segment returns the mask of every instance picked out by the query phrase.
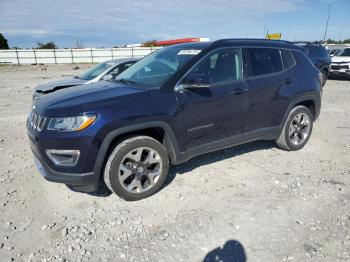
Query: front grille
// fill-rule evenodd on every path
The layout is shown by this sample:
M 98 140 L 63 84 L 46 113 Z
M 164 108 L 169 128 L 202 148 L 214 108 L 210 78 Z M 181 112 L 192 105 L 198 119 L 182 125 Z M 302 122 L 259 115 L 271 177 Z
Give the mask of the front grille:
M 30 127 L 38 131 L 41 131 L 43 128 L 47 118 L 41 116 L 35 113 L 34 110 L 30 113 L 29 117 L 29 121 Z
M 347 65 L 331 65 L 331 69 L 336 70 L 345 69 L 349 69 L 349 66 Z

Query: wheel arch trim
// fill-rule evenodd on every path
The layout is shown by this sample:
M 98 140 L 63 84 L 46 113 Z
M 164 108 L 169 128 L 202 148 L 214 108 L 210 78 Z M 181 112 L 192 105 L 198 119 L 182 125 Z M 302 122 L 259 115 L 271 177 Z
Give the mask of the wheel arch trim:
M 314 94 L 310 94 L 308 95 L 304 95 L 297 98 L 292 101 L 289 106 L 288 109 L 285 114 L 283 120 L 281 127 L 282 128 L 283 128 L 286 122 L 291 111 L 296 105 L 301 103 L 304 102 L 312 101 L 314 105 L 315 114 L 314 119 L 315 121 L 318 117 L 320 112 L 320 96 L 319 98 Z
M 163 129 L 164 133 L 164 139 L 163 144 L 166 148 L 171 162 L 176 163 L 178 158 L 179 150 L 178 144 L 174 133 L 171 127 L 166 122 L 160 121 L 152 121 L 148 122 L 140 123 L 126 126 L 110 131 L 103 140 L 103 141 L 100 147 L 94 167 L 94 173 L 100 175 L 110 146 L 114 139 L 119 136 L 125 134 L 132 132 L 139 131 L 149 128 L 159 128 Z

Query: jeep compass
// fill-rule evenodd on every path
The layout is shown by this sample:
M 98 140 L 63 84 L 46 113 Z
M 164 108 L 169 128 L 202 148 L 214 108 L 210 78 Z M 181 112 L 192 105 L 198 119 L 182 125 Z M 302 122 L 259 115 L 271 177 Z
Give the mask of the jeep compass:
M 160 49 L 137 62 L 115 78 L 109 81 L 101 81 L 84 86 L 77 86 L 73 89 L 62 89 L 40 97 L 35 101 L 27 122 L 28 134 L 36 165 L 43 177 L 50 181 L 64 183 L 75 190 L 83 192 L 94 192 L 102 182 L 113 192 L 126 200 L 132 201 L 148 197 L 160 190 L 166 179 L 170 165 L 177 165 L 201 154 L 256 140 L 275 140 L 279 147 L 286 150 L 297 150 L 303 148 L 310 138 L 314 122 L 320 114 L 322 75 L 300 47 L 285 41 L 249 39 L 226 39 L 213 42 L 180 44 Z

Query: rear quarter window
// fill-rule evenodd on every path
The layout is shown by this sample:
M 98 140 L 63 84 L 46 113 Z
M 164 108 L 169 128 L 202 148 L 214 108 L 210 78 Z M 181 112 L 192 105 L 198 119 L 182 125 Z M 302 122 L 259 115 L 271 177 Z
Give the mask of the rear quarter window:
M 289 50 L 281 50 L 281 54 L 284 67 L 285 70 L 287 70 L 294 66 L 296 63 L 296 62 L 292 54 Z
M 297 65 L 298 75 L 301 77 L 307 76 L 311 72 L 317 72 L 318 70 L 310 59 L 304 52 L 300 51 L 293 50 L 292 53 L 294 58 L 295 58 Z
M 283 66 L 281 57 L 279 49 L 271 48 L 248 48 L 247 50 L 250 63 L 251 72 L 250 76 L 257 76 L 269 74 L 274 73 L 281 71 L 283 71 Z

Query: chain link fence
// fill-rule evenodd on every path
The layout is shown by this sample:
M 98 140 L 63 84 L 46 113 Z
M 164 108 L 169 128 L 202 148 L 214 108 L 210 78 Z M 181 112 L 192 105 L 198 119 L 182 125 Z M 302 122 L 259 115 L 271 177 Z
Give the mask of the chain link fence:
M 128 48 L 110 48 L 88 49 L 20 49 L 0 50 L 0 64 L 63 64 L 86 63 L 97 63 L 112 59 L 122 58 L 139 57 L 141 58 L 160 48 L 158 47 L 136 47 Z

